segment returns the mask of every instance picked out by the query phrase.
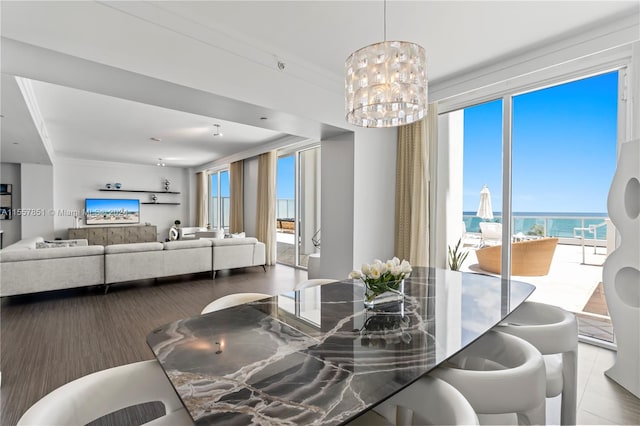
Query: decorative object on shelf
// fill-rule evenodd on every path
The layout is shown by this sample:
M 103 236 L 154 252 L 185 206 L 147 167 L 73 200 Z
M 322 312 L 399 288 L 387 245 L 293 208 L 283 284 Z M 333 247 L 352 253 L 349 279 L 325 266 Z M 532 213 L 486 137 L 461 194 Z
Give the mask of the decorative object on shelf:
M 402 301 L 404 298 L 404 279 L 409 277 L 413 267 L 405 260 L 400 261 L 396 256 L 393 259 L 383 262 L 377 259 L 371 264 L 363 264 L 360 271 L 354 270 L 349 274 L 349 278 L 354 279 L 359 279 L 363 281 L 366 287 L 364 304 L 366 308 L 371 309 L 379 305 L 394 302 Z
M 169 231 L 169 241 L 173 241 L 178 240 L 179 236 L 179 232 L 176 226 L 172 226 Z
M 179 226 L 181 223 L 182 222 L 178 219 L 177 218 L 174 222 L 174 224 L 176 227 L 180 227 Z
M 386 41 L 386 1 L 384 0 L 384 41 L 361 48 L 350 55 L 345 62 L 345 102 L 346 121 L 357 126 L 379 128 L 405 125 L 422 119 L 427 113 L 427 93 L 426 54 L 424 48 L 417 44 L 403 41 Z
M 110 183 L 106 183 L 105 186 L 106 189 L 111 190 L 112 188 L 112 184 Z
M 153 203 L 157 203 L 158 201 L 158 196 L 156 194 L 152 194 L 151 196 L 151 200 Z
M 606 259 L 603 268 L 603 286 L 610 316 L 615 331 L 617 350 L 615 364 L 605 374 L 640 399 L 640 335 L 637 328 L 640 322 L 640 246 L 640 167 L 640 138 L 621 144 L 619 160 L 609 193 L 607 205 L 609 216 L 619 233 L 619 245 Z
M 121 183 L 115 183 L 114 186 L 115 189 L 120 190 L 122 186 Z
M 459 270 L 463 263 L 466 259 L 469 253 L 468 251 L 464 251 L 460 250 L 461 240 L 460 238 L 457 243 L 453 249 L 448 245 L 448 262 L 449 266 L 452 271 L 459 271 Z
M 164 181 L 163 182 L 165 191 L 169 191 L 170 187 L 170 181 L 168 179 L 164 179 Z

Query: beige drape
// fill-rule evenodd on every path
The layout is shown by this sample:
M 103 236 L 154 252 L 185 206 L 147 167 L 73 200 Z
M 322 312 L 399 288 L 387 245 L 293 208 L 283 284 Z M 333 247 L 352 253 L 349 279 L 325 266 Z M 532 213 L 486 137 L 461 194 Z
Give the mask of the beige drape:
M 208 174 L 205 172 L 200 172 L 196 174 L 196 227 L 206 227 L 209 220 L 208 215 Z
M 229 176 L 230 182 L 230 233 L 239 233 L 244 231 L 244 224 L 243 220 L 244 208 L 244 193 L 243 178 L 244 174 L 243 169 L 243 160 L 241 160 L 230 164 Z
M 395 255 L 401 259 L 407 259 L 413 266 L 428 266 L 429 240 L 429 173 L 428 150 L 429 144 L 435 142 L 437 135 L 437 112 L 435 104 L 430 104 L 427 117 L 421 121 L 400 127 L 398 131 L 398 136 L 396 170 Z
M 275 264 L 277 247 L 276 238 L 276 172 L 277 156 L 276 151 L 270 151 L 259 156 L 258 171 L 258 189 L 257 202 L 256 237 L 266 245 L 266 264 L 271 265 Z

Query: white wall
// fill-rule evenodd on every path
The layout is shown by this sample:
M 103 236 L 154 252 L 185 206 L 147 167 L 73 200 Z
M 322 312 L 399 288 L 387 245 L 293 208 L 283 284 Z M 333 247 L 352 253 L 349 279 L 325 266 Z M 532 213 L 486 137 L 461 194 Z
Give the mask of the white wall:
M 28 238 L 38 236 L 51 240 L 54 236 L 54 185 L 55 179 L 52 165 L 45 165 L 26 163 L 22 163 L 20 170 L 21 172 L 21 207 L 24 212 L 30 212 L 30 214 L 23 215 L 21 223 L 21 238 Z
M 375 259 L 387 260 L 394 256 L 395 221 L 395 196 L 397 129 L 359 129 L 356 133 L 354 162 L 352 166 L 354 170 L 353 198 L 355 202 L 353 218 L 354 222 L 353 242 L 354 246 L 353 267 L 359 270 L 362 263 L 370 263 Z
M 244 160 L 244 219 L 244 231 L 247 236 L 255 236 L 257 228 L 257 220 L 256 216 L 257 208 L 257 201 L 258 161 L 258 157 L 253 157 Z
M 123 198 L 138 199 L 142 202 L 150 202 L 152 194 L 148 193 L 120 192 L 122 193 L 99 191 L 107 183 L 122 183 L 122 189 L 157 190 L 158 202 L 180 202 L 180 205 L 140 205 L 140 224 L 149 223 L 158 227 L 158 241 L 164 241 L 168 236 L 168 231 L 175 219 L 180 219 L 183 225 L 188 225 L 189 215 L 189 196 L 188 169 L 168 167 L 147 166 L 71 159 L 57 158 L 54 172 L 55 209 L 57 213 L 55 217 L 55 237 L 66 238 L 68 229 L 74 227 L 74 219 L 66 211 L 83 210 L 85 198 Z M 166 177 L 171 182 L 170 191 L 182 192 L 176 195 L 161 193 L 164 189 L 163 181 Z M 84 220 L 80 226 L 85 227 Z
M 342 135 L 321 141 L 321 216 L 322 242 L 320 264 L 320 275 L 324 278 L 344 279 L 353 268 L 354 248 L 354 198 L 353 194 L 354 182 L 354 164 L 355 160 L 354 139 L 354 133 L 346 133 Z
M 20 165 L 11 163 L 0 163 L 0 184 L 12 184 L 12 208 L 18 210 L 21 206 L 21 180 Z M 4 231 L 3 236 L 3 248 L 21 239 L 21 231 L 22 217 L 19 215 L 14 215 L 11 220 L 4 220 L 0 221 L 0 228 Z

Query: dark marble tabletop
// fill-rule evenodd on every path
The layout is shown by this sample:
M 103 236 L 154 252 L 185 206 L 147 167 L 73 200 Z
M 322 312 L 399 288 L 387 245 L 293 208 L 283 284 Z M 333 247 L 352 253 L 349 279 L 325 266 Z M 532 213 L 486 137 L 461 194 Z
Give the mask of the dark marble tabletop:
M 348 280 L 278 296 L 208 314 L 176 321 L 158 328 L 148 335 L 147 341 L 196 424 L 236 425 L 240 424 L 335 425 L 344 423 L 397 392 L 431 370 L 489 330 L 527 298 L 535 288 L 530 284 L 511 281 L 510 294 L 505 294 L 500 277 L 423 268 L 415 268 L 410 278 L 405 280 L 405 303 L 391 303 L 373 311 L 364 309 L 364 286 L 360 281 Z

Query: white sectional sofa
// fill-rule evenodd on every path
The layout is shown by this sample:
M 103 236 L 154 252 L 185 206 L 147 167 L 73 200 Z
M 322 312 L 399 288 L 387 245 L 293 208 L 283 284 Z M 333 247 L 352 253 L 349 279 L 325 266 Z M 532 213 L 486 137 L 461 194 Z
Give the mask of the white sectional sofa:
M 111 284 L 119 282 L 185 274 L 212 271 L 212 242 L 207 240 L 189 240 L 181 241 L 123 244 L 105 246 L 105 284 Z
M 79 245 L 71 247 L 36 249 L 36 243 L 44 241 L 41 237 L 21 241 L 0 251 L 0 296 L 8 296 L 92 285 L 104 284 L 104 246 L 88 246 L 85 240 L 77 240 Z
M 266 252 L 264 243 L 258 241 L 256 238 L 249 237 L 247 238 L 215 238 L 211 239 L 213 246 L 213 275 L 215 279 L 215 272 L 219 270 L 253 266 L 262 266 L 266 272 Z
M 44 242 L 41 237 L 22 240 L 0 251 L 0 297 L 93 285 L 106 285 L 105 293 L 109 285 L 120 282 L 210 271 L 215 278 L 215 271 L 240 267 L 261 266 L 266 271 L 265 245 L 254 238 L 210 239 L 206 238 L 181 240 L 162 243 L 158 242 L 87 246 L 87 240 L 68 240 L 78 246 L 68 247 L 36 249 L 36 244 Z

